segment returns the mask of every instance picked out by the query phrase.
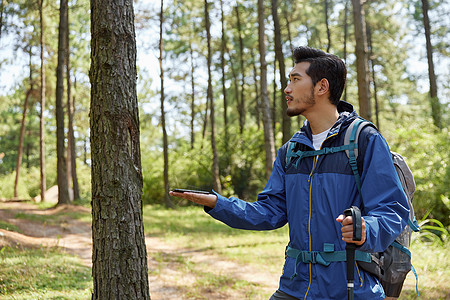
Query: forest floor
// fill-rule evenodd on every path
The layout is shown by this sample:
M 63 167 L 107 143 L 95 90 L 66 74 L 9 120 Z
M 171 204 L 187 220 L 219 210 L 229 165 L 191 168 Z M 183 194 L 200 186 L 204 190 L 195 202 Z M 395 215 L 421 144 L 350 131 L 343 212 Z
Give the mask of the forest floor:
M 244 266 L 224 259 L 207 251 L 195 251 L 171 244 L 167 244 L 160 237 L 146 237 L 148 260 L 150 291 L 153 300 L 172 299 L 200 299 L 192 293 L 192 286 L 202 279 L 195 277 L 201 272 L 195 272 L 195 268 L 208 265 L 208 269 L 216 275 L 225 278 L 231 278 L 248 283 L 267 293 L 271 293 L 276 289 L 278 284 L 279 274 L 271 274 L 260 270 L 256 272 L 248 266 Z M 78 256 L 86 266 L 91 267 L 92 247 L 91 223 L 71 218 L 69 213 L 78 212 L 89 213 L 90 209 L 80 206 L 64 205 L 48 209 L 40 209 L 33 204 L 21 202 L 0 202 L 0 220 L 17 227 L 19 232 L 0 229 L 0 249 L 4 246 L 17 246 L 23 248 L 52 247 L 58 247 L 71 254 Z M 241 294 L 243 289 L 231 289 L 209 288 L 205 286 L 201 288 L 202 298 L 207 299 L 244 299 L 248 297 Z M 58 218 L 58 222 L 40 222 L 36 220 L 63 213 L 63 218 Z M 16 218 L 19 213 L 28 215 L 28 218 Z M 186 261 L 190 262 L 190 270 L 186 270 Z M 36 219 L 29 218 L 35 214 Z

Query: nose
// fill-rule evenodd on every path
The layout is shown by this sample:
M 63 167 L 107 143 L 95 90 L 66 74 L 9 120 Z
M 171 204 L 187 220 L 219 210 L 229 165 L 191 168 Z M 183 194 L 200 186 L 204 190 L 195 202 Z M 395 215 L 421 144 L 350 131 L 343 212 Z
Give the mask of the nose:
M 284 90 L 285 95 L 286 94 L 290 94 L 292 91 L 289 85 L 289 83 Z

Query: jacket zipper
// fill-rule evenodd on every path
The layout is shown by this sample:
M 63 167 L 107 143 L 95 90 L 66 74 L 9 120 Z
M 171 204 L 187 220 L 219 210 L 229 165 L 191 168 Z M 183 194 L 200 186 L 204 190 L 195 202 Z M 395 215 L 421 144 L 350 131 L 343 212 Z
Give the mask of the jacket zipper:
M 312 190 L 312 182 L 313 174 L 317 164 L 318 158 L 319 160 L 319 155 L 318 155 L 314 157 L 313 165 L 308 181 L 310 183 L 309 196 L 309 209 L 308 226 L 309 246 L 309 251 L 312 251 L 311 230 L 311 214 L 312 194 L 311 196 Z M 309 282 L 307 290 L 305 294 L 304 298 L 305 300 L 307 296 L 311 285 L 312 277 L 312 266 L 310 262 L 309 265 Z M 332 137 L 338 134 L 339 133 L 336 133 L 329 136 L 323 141 L 321 147 L 319 148 L 322 148 L 324 142 L 331 137 Z

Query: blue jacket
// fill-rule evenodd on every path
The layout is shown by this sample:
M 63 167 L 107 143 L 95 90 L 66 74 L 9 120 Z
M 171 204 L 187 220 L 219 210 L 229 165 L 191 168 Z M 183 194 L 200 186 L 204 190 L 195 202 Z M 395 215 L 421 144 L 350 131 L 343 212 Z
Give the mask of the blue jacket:
M 211 216 L 234 228 L 254 230 L 270 230 L 279 228 L 289 223 L 290 247 L 300 250 L 311 251 L 324 251 L 324 244 L 333 244 L 336 251 L 345 250 L 345 244 L 342 240 L 341 229 L 342 225 L 335 220 L 345 209 L 354 205 L 360 207 L 365 221 L 367 234 L 365 243 L 356 249 L 365 252 L 380 252 L 387 248 L 403 230 L 407 223 L 409 211 L 407 200 L 393 165 L 388 145 L 380 133 L 368 125 L 360 133 L 359 144 L 358 168 L 361 175 L 361 192 L 364 200 L 362 204 L 346 154 L 341 152 L 313 157 L 303 158 L 299 164 L 295 167 L 295 159 L 286 167 L 286 154 L 288 143 L 280 148 L 273 166 L 273 171 L 263 191 L 259 194 L 256 202 L 250 203 L 233 197 L 228 199 L 219 194 L 215 208 L 207 211 Z M 327 265 L 298 262 L 297 267 L 295 258 L 286 257 L 283 274 L 280 279 L 280 290 L 299 299 L 346 299 L 346 262 L 333 262 Z M 348 126 L 357 115 L 350 104 L 342 101 L 338 104 L 339 118 L 330 131 L 321 147 L 331 147 L 343 145 L 345 132 Z M 378 280 L 373 276 L 355 267 L 355 299 L 384 299 L 384 291 Z M 298 143 L 301 151 L 313 150 L 311 129 L 306 121 L 304 127 L 292 137 L 291 141 Z M 291 279 L 295 271 L 298 275 Z

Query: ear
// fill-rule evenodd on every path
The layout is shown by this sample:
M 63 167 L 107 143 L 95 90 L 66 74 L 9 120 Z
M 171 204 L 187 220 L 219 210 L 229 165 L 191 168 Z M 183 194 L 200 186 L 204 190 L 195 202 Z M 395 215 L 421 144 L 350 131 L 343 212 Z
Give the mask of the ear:
M 318 89 L 318 95 L 324 95 L 329 92 L 329 83 L 327 79 L 323 78 L 316 84 L 316 86 Z

